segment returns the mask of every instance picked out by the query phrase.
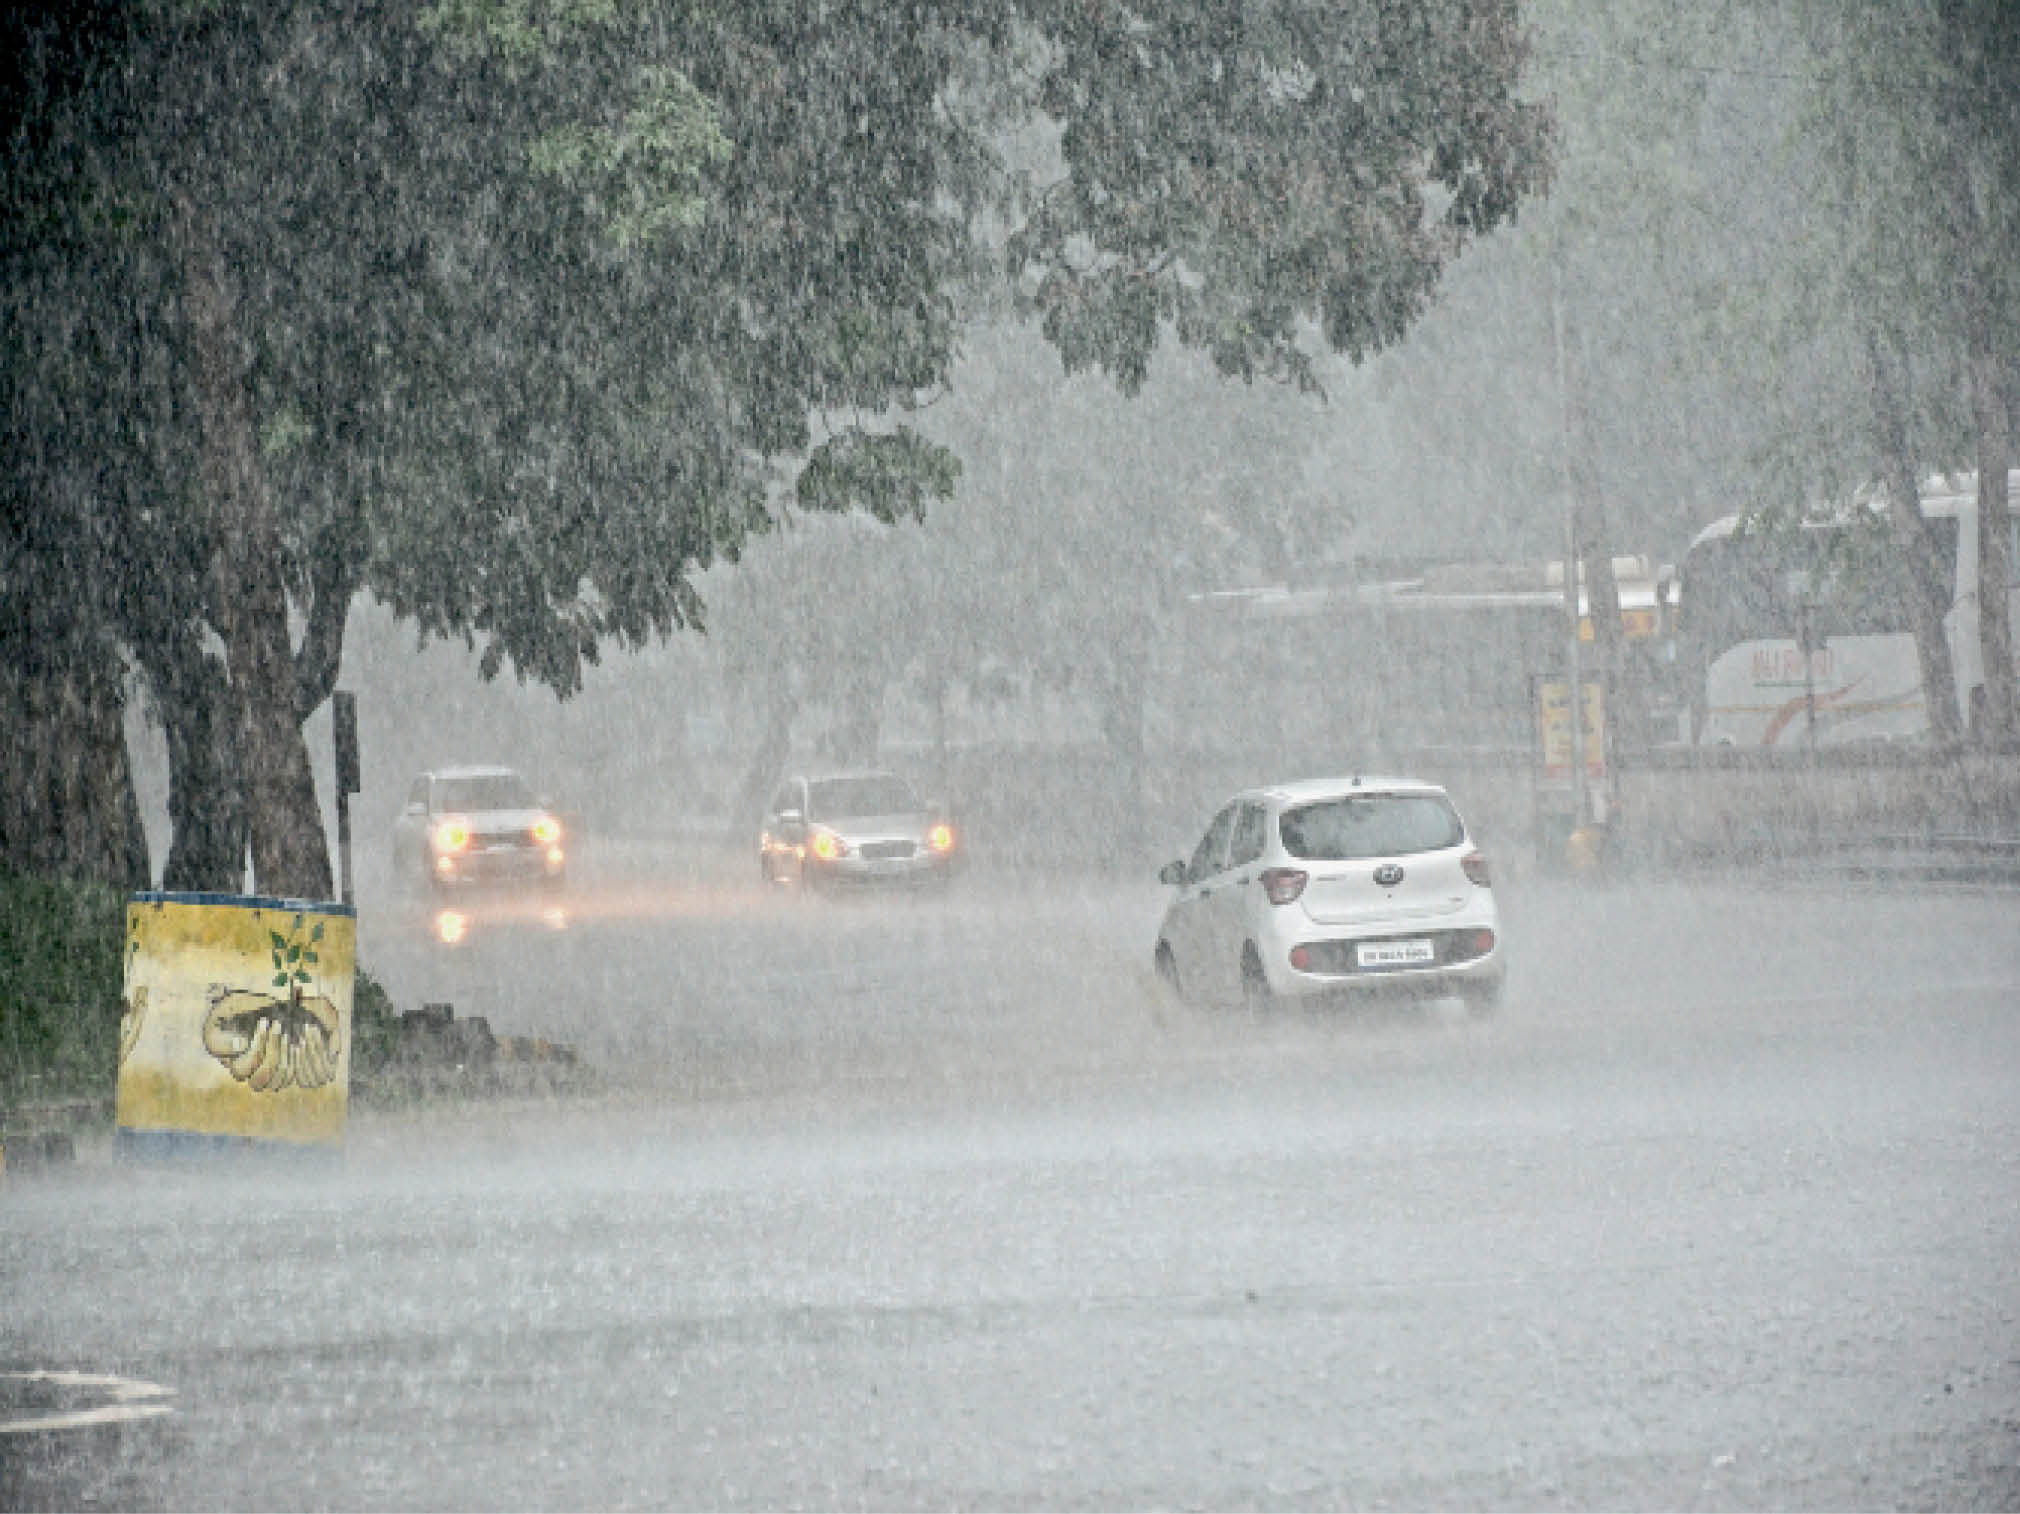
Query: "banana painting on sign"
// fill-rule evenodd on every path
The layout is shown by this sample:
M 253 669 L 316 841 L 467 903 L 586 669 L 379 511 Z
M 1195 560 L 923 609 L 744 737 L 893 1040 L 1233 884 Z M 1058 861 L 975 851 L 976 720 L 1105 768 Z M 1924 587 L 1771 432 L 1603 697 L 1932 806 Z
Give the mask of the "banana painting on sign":
M 356 918 L 347 906 L 220 895 L 141 894 L 129 903 L 117 1116 L 121 1149 L 132 1152 L 253 1143 L 340 1145 L 347 1120 L 351 1006 Z

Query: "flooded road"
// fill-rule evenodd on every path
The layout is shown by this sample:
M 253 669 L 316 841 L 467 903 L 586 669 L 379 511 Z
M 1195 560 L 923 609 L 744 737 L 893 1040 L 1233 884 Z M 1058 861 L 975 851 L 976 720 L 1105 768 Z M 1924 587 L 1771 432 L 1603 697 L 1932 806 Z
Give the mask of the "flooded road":
M 155 1173 L 91 1165 L 6 1191 L 0 1255 L 10 1294 L 2 1368 L 120 1374 L 164 1389 L 172 1415 L 0 1437 L 9 1505 L 232 1507 L 2012 1507 L 2020 1490 L 2020 939 L 2011 892 L 1729 882 L 1505 886 L 1511 993 L 1498 1019 L 1475 1024 L 1453 1006 L 1247 1017 L 1162 1002 L 1148 986 L 1156 887 L 971 878 L 948 897 L 859 903 L 775 899 L 731 880 L 613 867 L 570 892 L 566 924 L 523 920 L 431 945 L 427 915 L 363 920 L 364 957 L 403 1003 L 444 998 L 507 1033 L 571 1040 L 610 1078 L 602 1098 L 358 1115 L 338 1170 Z

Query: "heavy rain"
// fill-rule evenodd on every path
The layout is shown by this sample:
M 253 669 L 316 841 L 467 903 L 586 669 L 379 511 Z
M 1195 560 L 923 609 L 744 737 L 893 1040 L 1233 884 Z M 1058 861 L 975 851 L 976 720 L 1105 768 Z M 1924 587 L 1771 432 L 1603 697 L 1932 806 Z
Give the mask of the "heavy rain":
M 2020 12 L 2003 0 L 1196 0 L 778 4 L 93 0 L 6 13 L 0 683 L 0 1508 L 2020 1508 L 2020 529 Z

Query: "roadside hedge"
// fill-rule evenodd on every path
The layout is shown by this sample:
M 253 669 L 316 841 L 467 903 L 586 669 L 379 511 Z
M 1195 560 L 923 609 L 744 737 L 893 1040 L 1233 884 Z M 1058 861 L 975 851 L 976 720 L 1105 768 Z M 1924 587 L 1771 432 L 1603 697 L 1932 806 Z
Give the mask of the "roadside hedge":
M 121 1006 L 125 892 L 107 885 L 0 876 L 0 1107 L 78 1099 L 105 1100 L 109 1111 L 116 1076 L 118 1028 Z

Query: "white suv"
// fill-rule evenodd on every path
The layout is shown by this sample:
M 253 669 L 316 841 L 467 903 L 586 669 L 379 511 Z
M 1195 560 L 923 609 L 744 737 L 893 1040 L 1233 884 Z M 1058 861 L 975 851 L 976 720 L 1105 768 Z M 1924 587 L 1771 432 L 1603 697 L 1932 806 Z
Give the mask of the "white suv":
M 397 872 L 439 888 L 486 882 L 540 882 L 552 887 L 561 887 L 566 875 L 566 841 L 559 818 L 535 796 L 518 771 L 502 766 L 461 766 L 422 773 L 415 781 L 394 830 L 393 853 Z
M 1239 999 L 1255 1010 L 1277 997 L 1303 997 L 1375 989 L 1457 996 L 1478 1014 L 1497 1006 L 1505 974 L 1498 915 L 1487 866 L 1444 788 L 1412 779 L 1355 777 L 1269 786 L 1237 794 L 1216 813 L 1189 861 L 1167 863 L 1158 876 L 1175 889 L 1160 926 L 1153 962 L 1162 981 L 1184 996 L 1210 1002 Z

